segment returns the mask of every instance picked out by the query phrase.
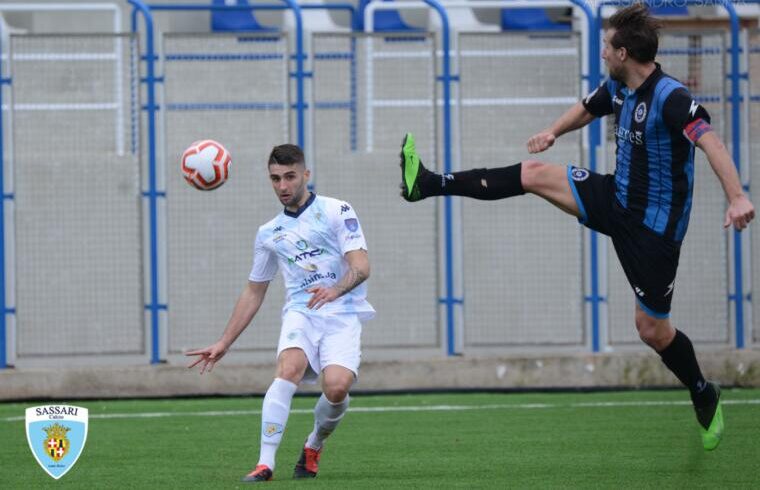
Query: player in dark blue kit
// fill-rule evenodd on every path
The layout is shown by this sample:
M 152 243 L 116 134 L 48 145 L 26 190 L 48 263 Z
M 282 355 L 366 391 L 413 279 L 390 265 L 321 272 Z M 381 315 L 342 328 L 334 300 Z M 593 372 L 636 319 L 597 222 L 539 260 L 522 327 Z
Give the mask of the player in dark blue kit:
M 508 167 L 470 170 L 442 176 L 429 171 L 420 162 L 411 133 L 404 140 L 401 156 L 402 178 L 402 195 L 408 202 L 439 195 L 456 195 L 488 200 L 500 199 L 530 193 L 536 194 L 573 216 L 590 228 L 610 237 L 636 298 L 635 324 L 641 339 L 661 356 L 664 363 L 689 390 L 701 430 L 703 446 L 707 451 L 716 448 L 723 434 L 723 419 L 718 386 L 703 377 L 691 342 L 685 334 L 671 325 L 669 317 L 681 245 L 688 227 L 693 191 L 695 146 L 702 150 L 720 181 L 728 201 L 724 226 L 743 230 L 754 217 L 754 207 L 743 191 L 733 162 L 725 147 L 710 126 L 710 115 L 693 98 L 681 83 L 665 74 L 654 60 L 657 53 L 659 24 L 640 3 L 618 11 L 610 18 L 602 55 L 610 75 L 609 79 L 543 131 L 530 138 L 527 149 L 533 154 L 551 147 L 559 136 L 588 124 L 595 118 L 614 114 L 617 145 L 615 174 L 601 175 L 573 166 L 567 167 L 529 160 Z

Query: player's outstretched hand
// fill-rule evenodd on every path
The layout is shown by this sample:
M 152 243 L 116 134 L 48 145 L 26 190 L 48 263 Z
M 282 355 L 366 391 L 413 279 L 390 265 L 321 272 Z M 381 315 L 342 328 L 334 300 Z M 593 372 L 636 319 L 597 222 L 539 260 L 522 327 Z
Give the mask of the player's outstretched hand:
M 547 131 L 543 131 L 533 136 L 528 140 L 527 145 L 529 153 L 537 153 L 542 152 L 551 147 L 554 143 L 556 139 L 553 133 Z
M 187 356 L 200 356 L 196 359 L 187 367 L 191 369 L 201 363 L 200 374 L 202 374 L 207 371 L 210 372 L 218 361 L 226 354 L 228 347 L 224 342 L 220 340 L 214 344 L 205 348 L 189 351 L 184 354 Z
M 339 297 L 341 293 L 337 288 L 317 286 L 305 290 L 313 295 L 312 296 L 307 304 L 308 309 L 318 309 L 325 304 L 330 302 Z
M 750 200 L 744 195 L 741 196 L 730 201 L 729 206 L 726 212 L 726 217 L 724 223 L 724 228 L 729 228 L 732 224 L 736 230 L 741 231 L 747 227 L 755 215 L 754 207 Z

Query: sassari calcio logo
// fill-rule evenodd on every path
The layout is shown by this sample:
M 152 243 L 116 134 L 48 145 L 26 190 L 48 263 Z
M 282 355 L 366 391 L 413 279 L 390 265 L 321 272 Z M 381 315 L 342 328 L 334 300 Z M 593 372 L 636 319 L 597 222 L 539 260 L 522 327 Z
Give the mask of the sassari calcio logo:
M 88 410 L 82 407 L 67 405 L 46 405 L 26 409 L 26 435 L 31 450 L 35 458 L 42 468 L 53 478 L 59 479 L 72 468 L 81 454 L 86 441 L 88 425 Z

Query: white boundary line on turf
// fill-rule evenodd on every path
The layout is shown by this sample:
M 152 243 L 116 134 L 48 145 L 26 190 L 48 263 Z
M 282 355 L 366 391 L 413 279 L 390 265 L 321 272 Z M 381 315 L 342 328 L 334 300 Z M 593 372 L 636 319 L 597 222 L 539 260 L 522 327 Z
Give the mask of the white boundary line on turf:
M 603 408 L 649 406 L 678 406 L 691 405 L 690 401 L 620 401 L 616 402 L 590 402 L 563 404 L 530 403 L 518 404 L 468 405 L 395 406 L 361 407 L 349 407 L 349 413 L 378 413 L 413 412 L 458 411 L 522 409 L 591 408 Z M 195 416 L 204 417 L 250 415 L 260 415 L 262 410 L 223 410 L 219 411 L 183 412 L 160 412 L 93 414 L 89 415 L 89 419 L 129 419 Z M 760 399 L 748 399 L 744 400 L 723 400 L 722 405 L 760 405 Z M 290 414 L 313 414 L 313 409 L 291 409 Z M 24 421 L 23 416 L 0 418 L 4 422 Z

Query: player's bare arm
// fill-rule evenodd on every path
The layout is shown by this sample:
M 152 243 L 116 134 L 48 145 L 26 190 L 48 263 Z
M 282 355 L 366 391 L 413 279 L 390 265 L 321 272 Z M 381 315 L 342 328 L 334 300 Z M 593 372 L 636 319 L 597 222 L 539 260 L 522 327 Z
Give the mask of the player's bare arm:
M 527 143 L 529 153 L 538 153 L 544 151 L 553 145 L 556 139 L 566 133 L 583 127 L 590 123 L 595 117 L 588 112 L 580 101 L 569 109 L 548 128 L 538 133 L 530 138 Z
M 224 356 L 232 344 L 250 323 L 258 311 L 264 299 L 269 283 L 249 281 L 239 296 L 230 318 L 221 338 L 215 343 L 205 348 L 186 352 L 185 356 L 200 356 L 187 367 L 192 368 L 201 363 L 200 374 L 212 370 L 214 365 Z
M 740 231 L 746 228 L 755 215 L 754 206 L 744 193 L 733 160 L 722 142 L 713 131 L 707 131 L 697 140 L 696 144 L 705 154 L 713 170 L 720 181 L 729 204 L 725 217 L 724 229 L 732 225 Z
M 348 270 L 340 280 L 334 285 L 330 287 L 317 286 L 306 290 L 313 294 L 306 306 L 311 309 L 318 309 L 326 303 L 330 302 L 354 289 L 362 283 L 369 277 L 370 271 L 370 267 L 367 250 L 354 250 L 345 254 L 345 258 L 348 263 Z

